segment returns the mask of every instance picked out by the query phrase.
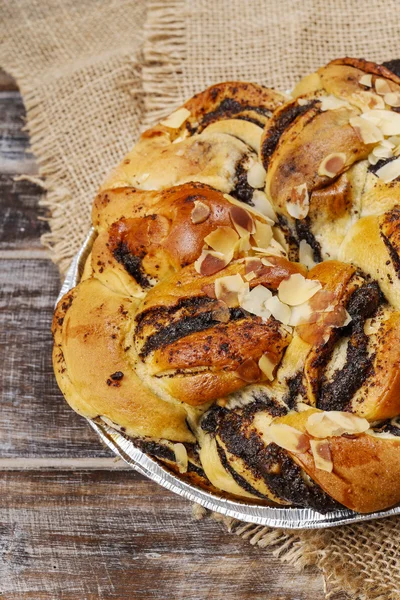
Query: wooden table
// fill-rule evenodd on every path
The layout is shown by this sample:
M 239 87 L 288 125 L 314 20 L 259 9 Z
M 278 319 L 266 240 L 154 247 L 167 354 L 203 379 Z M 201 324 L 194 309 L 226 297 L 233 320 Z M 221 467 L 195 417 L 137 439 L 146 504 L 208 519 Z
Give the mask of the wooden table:
M 1 366 L 0 471 L 0 597 L 7 599 L 64 600 L 118 599 L 225 600 L 259 599 L 278 600 L 314 600 L 323 598 L 323 577 L 313 569 L 299 574 L 292 566 L 284 565 L 267 550 L 260 550 L 224 530 L 222 525 L 209 519 L 193 521 L 190 503 L 164 490 L 114 459 L 83 420 L 70 410 L 59 392 L 52 373 L 50 324 L 54 302 L 60 286 L 59 273 L 40 244 L 39 236 L 48 229 L 39 204 L 42 188 L 15 176 L 37 174 L 37 166 L 29 148 L 28 134 L 23 130 L 24 110 L 20 95 L 12 79 L 0 72 L 0 362 Z M 343 600 L 345 595 L 336 595 L 335 600 Z

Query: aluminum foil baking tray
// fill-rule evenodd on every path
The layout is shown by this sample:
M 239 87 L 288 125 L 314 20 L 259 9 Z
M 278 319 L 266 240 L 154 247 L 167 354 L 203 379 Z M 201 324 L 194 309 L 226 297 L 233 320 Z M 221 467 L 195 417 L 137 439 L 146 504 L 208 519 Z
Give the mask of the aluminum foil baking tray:
M 388 510 L 365 514 L 359 514 L 346 509 L 333 511 L 323 514 L 309 508 L 279 508 L 223 498 L 187 483 L 137 448 L 130 439 L 120 433 L 105 423 L 101 423 L 88 419 L 89 424 L 96 432 L 104 443 L 118 456 L 134 469 L 165 488 L 210 510 L 247 522 L 276 528 L 295 529 L 311 529 L 331 527 L 350 523 L 367 521 L 400 514 L 400 506 Z M 81 248 L 74 258 L 68 271 L 58 299 L 78 283 L 82 274 L 85 261 L 91 249 L 95 236 L 94 230 L 91 229 Z

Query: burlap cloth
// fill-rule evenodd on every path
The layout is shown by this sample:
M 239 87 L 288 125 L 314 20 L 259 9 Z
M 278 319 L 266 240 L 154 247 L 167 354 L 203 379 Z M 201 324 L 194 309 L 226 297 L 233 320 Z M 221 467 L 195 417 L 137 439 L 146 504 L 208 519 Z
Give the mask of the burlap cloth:
M 287 90 L 302 75 L 331 59 L 345 55 L 366 57 L 378 61 L 399 57 L 400 15 L 398 0 L 380 0 L 368 3 L 357 0 L 170 0 L 163 1 L 125 0 L 0 0 L 1 18 L 0 65 L 18 80 L 27 111 L 27 124 L 46 193 L 43 203 L 50 209 L 50 232 L 42 239 L 63 271 L 85 235 L 90 224 L 90 207 L 96 188 L 106 173 L 132 144 L 143 127 L 171 110 L 185 98 L 213 83 L 229 79 L 245 79 Z M 400 519 L 394 518 L 322 531 L 276 531 L 224 519 L 231 531 L 299 566 L 317 564 L 324 573 L 328 595 L 343 589 L 359 598 L 390 600 L 400 597 L 400 558 L 398 550 Z

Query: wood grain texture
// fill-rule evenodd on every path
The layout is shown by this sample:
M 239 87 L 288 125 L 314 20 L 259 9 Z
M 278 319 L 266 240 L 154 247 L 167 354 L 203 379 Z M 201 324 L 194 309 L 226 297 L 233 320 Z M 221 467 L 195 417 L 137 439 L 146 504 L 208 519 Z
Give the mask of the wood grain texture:
M 1 174 L 37 174 L 38 168 L 34 158 L 29 149 L 29 139 L 28 132 L 22 129 L 25 123 L 25 114 L 22 100 L 18 91 L 3 91 L 0 95 L 0 152 Z
M 110 452 L 104 448 L 84 420 L 69 408 L 58 389 L 54 378 L 51 360 L 52 340 L 50 329 L 54 303 L 60 287 L 60 281 L 57 269 L 49 260 L 4 260 L 0 260 L 0 362 L 1 366 L 0 381 L 2 408 L 0 424 L 1 457 L 74 457 L 111 456 Z
M 0 225 L 0 251 L 11 250 L 40 250 L 45 256 L 45 250 L 40 243 L 40 236 L 48 230 L 48 226 L 45 220 L 46 212 L 37 205 L 42 193 L 38 185 L 29 181 L 21 180 L 16 180 L 10 175 L 0 175 L 0 210 L 1 214 Z
M 284 565 L 269 553 L 253 547 L 236 536 L 225 533 L 220 525 L 211 520 L 193 521 L 189 503 L 149 482 L 133 472 L 25 473 L 2 473 L 0 486 L 3 560 L 0 566 L 0 589 L 6 598 L 33 598 L 37 600 L 84 600 L 107 599 L 234 600 L 262 599 L 275 600 L 303 600 L 322 598 L 322 584 L 320 576 L 315 572 L 295 573 L 292 567 Z

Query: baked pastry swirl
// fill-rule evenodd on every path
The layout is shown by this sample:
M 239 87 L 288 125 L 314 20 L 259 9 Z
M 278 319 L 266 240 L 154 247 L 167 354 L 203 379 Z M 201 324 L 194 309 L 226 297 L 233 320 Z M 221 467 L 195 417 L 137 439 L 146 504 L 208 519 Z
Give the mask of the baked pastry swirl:
M 80 283 L 59 301 L 53 320 L 55 374 L 67 402 L 80 414 L 93 419 L 103 419 L 180 476 L 211 491 L 257 503 L 312 507 L 322 512 L 343 506 L 363 513 L 383 509 L 400 503 L 400 82 L 395 61 L 384 66 L 362 60 L 346 58 L 333 61 L 300 81 L 289 97 L 252 83 L 229 82 L 216 85 L 193 97 L 164 121 L 147 131 L 102 186 L 94 202 L 92 216 L 96 237 Z

